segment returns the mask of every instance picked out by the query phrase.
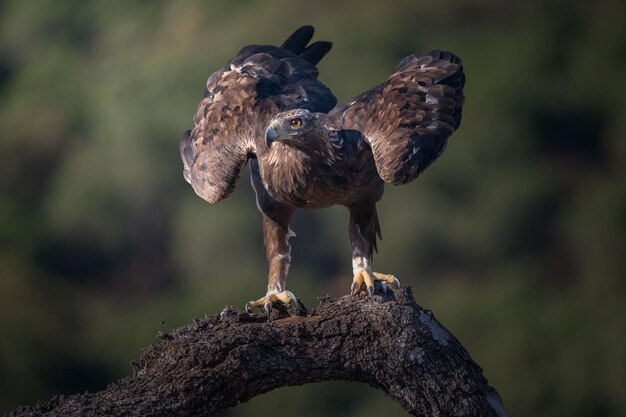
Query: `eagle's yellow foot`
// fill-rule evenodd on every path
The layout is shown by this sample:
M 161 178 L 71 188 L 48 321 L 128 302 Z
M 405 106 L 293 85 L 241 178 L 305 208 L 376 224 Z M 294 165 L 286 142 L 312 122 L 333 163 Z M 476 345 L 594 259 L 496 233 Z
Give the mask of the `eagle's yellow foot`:
M 302 305 L 299 299 L 295 294 L 290 291 L 286 291 L 279 292 L 275 290 L 272 290 L 267 292 L 265 296 L 257 300 L 246 303 L 245 308 L 245 312 L 251 313 L 253 308 L 263 308 L 266 313 L 269 322 L 270 319 L 270 315 L 272 303 L 277 302 L 281 302 L 285 304 L 289 304 L 292 300 L 297 306 L 302 306 Z
M 384 294 L 387 293 L 387 284 L 395 284 L 400 288 L 400 282 L 398 278 L 393 275 L 374 272 L 368 269 L 364 268 L 358 270 L 354 273 L 353 280 L 351 287 L 351 295 L 354 295 L 360 292 L 364 283 L 370 296 L 373 296 L 375 292 L 375 287 L 374 283 L 379 280 Z

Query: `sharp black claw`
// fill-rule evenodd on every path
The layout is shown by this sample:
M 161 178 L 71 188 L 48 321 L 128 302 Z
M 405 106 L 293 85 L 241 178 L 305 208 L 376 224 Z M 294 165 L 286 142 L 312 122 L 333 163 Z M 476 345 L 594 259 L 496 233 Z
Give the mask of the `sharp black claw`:
M 271 308 L 270 304 L 265 304 L 264 307 L 266 314 L 268 322 L 271 318 L 270 314 L 271 312 Z
M 358 286 L 356 282 L 353 282 L 351 285 L 351 289 L 350 293 L 352 296 L 356 294 Z
M 290 299 L 297 305 L 299 301 L 298 297 L 294 296 L 296 295 L 289 291 L 286 291 L 287 294 Z
M 249 304 L 250 303 L 246 303 L 244 307 L 245 312 L 249 314 L 253 313 L 252 312 L 252 310 Z
M 372 285 L 367 287 L 367 291 L 370 297 L 372 297 L 374 295 L 375 289 L 374 285 Z

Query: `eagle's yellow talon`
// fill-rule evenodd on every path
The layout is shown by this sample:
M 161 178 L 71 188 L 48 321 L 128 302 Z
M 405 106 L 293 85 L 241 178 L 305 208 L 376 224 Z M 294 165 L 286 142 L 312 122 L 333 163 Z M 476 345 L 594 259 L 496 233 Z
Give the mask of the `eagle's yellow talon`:
M 276 298 L 286 304 L 287 304 L 291 301 L 292 301 L 296 304 L 298 304 L 298 299 L 295 295 L 295 294 L 290 291 L 284 291 L 276 295 Z
M 389 284 L 395 284 L 400 288 L 400 282 L 398 278 L 391 274 L 384 274 L 376 272 L 371 272 L 364 269 L 354 274 L 353 281 L 351 288 L 350 294 L 355 295 L 360 292 L 363 284 L 365 284 L 368 294 L 372 297 L 375 293 L 375 287 L 374 283 L 377 281 L 380 282 L 383 293 L 387 293 Z
M 378 280 L 382 283 L 396 284 L 399 288 L 401 286 L 400 281 L 395 275 L 391 274 L 384 274 L 376 272 L 373 272 L 373 274 L 376 278 Z
M 358 272 L 359 273 L 355 273 L 353 277 L 353 281 L 351 287 L 351 295 L 355 295 L 359 293 L 361 290 L 362 284 L 364 283 L 364 279 L 362 273 Z
M 263 308 L 269 320 L 270 316 L 271 308 L 272 304 L 277 301 L 286 304 L 288 304 L 293 301 L 298 306 L 302 307 L 301 303 L 298 298 L 293 292 L 289 291 L 283 291 L 278 293 L 276 292 L 269 292 L 263 297 L 257 300 L 249 302 L 245 304 L 245 311 L 251 314 L 254 308 Z
M 371 271 L 364 269 L 361 272 L 362 275 L 365 283 L 368 290 L 368 292 L 370 292 L 370 288 L 372 288 L 372 293 L 373 295 L 374 283 L 374 279 L 372 275 Z

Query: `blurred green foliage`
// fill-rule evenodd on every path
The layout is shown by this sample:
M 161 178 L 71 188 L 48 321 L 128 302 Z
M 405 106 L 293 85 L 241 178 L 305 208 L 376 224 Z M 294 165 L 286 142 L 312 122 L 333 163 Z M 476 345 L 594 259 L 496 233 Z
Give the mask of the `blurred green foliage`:
M 246 177 L 231 198 L 213 207 L 201 201 L 182 179 L 177 140 L 189 125 L 207 77 L 246 43 L 279 43 L 300 24 L 315 24 L 319 38 L 335 41 L 335 48 L 320 65 L 321 77 L 342 101 L 383 80 L 399 59 L 412 52 L 436 48 L 451 49 L 463 58 L 467 76 L 465 118 L 444 156 L 420 180 L 401 188 L 388 187 L 379 209 L 384 238 L 375 261 L 377 270 L 394 272 L 413 288 L 418 302 L 431 309 L 459 337 L 500 393 L 511 416 L 619 416 L 626 410 L 626 125 L 626 33 L 624 1 L 599 2 L 463 0 L 378 2 L 374 0 L 294 1 L 134 1 L 0 1 L 0 405 L 1 412 L 60 393 L 95 390 L 130 372 L 130 363 L 158 332 L 262 295 L 266 285 L 260 218 Z M 288 285 L 311 306 L 317 295 L 347 293 L 351 279 L 346 211 L 338 207 L 319 212 L 302 212 L 295 217 L 294 261 Z M 229 411 L 228 416 L 281 414 L 314 415 L 403 415 L 403 411 L 380 393 L 358 384 L 330 383 L 278 390 Z

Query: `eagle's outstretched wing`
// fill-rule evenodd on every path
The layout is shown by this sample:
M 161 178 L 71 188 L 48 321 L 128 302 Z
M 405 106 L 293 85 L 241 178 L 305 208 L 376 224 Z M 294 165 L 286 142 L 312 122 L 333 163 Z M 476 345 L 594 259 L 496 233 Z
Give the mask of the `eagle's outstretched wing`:
M 464 101 L 463 88 L 465 79 L 460 59 L 449 52 L 434 51 L 420 56 L 412 55 L 405 58 L 399 63 L 387 81 L 335 108 L 329 115 L 330 119 L 342 129 L 360 131 L 371 146 L 378 173 L 384 181 L 398 185 L 405 184 L 413 180 L 444 151 L 448 138 L 460 124 L 462 107 Z
M 244 48 L 224 67 L 211 75 L 207 82 L 207 87 L 193 120 L 194 128 L 184 133 L 180 143 L 180 151 L 184 166 L 184 177 L 191 184 L 198 195 L 209 202 L 214 203 L 226 197 L 233 191 L 238 178 L 249 157 L 263 151 L 264 146 L 263 133 L 270 118 L 278 112 L 296 108 L 304 108 L 316 112 L 327 112 L 335 106 L 336 100 L 328 88 L 317 80 L 318 71 L 315 66 L 331 48 L 331 42 L 319 41 L 307 46 L 313 35 L 313 27 L 304 26 L 294 32 L 280 47 L 265 45 L 251 45 Z

